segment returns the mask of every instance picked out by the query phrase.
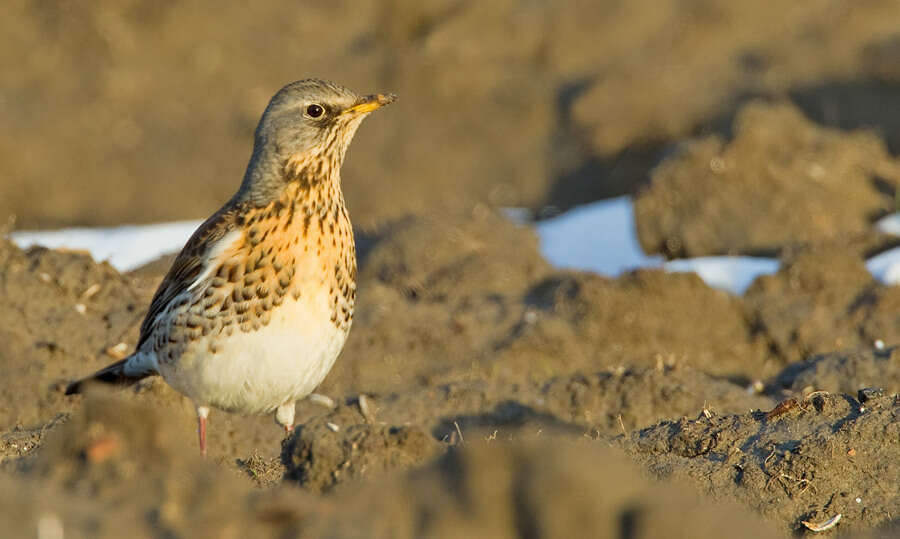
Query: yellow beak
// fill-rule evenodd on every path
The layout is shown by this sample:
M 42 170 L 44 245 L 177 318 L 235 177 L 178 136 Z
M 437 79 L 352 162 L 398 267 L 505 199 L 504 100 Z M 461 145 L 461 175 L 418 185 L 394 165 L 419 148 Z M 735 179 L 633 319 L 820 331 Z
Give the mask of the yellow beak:
M 356 103 L 342 112 L 342 114 L 364 114 L 369 113 L 395 101 L 398 97 L 394 94 L 371 94 L 363 97 Z

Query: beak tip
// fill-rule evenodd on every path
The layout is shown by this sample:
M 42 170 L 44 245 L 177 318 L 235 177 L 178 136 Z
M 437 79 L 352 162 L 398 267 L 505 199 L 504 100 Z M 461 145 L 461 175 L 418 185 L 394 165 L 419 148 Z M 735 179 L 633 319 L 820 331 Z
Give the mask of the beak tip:
M 397 95 L 392 93 L 380 94 L 372 94 L 359 98 L 356 104 L 349 107 L 343 112 L 357 114 L 367 114 L 384 106 L 394 102 L 397 98 Z

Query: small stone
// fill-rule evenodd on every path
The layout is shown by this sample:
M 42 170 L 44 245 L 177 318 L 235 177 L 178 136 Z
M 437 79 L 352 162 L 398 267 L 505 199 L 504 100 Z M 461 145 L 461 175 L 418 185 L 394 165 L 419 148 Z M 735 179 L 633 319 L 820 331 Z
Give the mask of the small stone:
M 107 460 L 121 453 L 122 445 L 117 435 L 112 433 L 107 435 L 102 436 L 91 442 L 85 450 L 85 455 L 88 461 L 94 463 L 99 463 Z
M 858 390 L 858 400 L 861 404 L 871 400 L 884 396 L 884 392 L 883 388 L 868 387 Z
M 101 288 L 100 284 L 95 283 L 86 289 L 82 294 L 82 299 L 86 300 L 91 298 L 99 292 Z
M 311 402 L 316 404 L 327 408 L 333 410 L 337 407 L 333 400 L 329 397 L 325 395 L 316 393 L 312 393 L 306 398 Z
M 128 356 L 128 345 L 123 342 L 119 343 L 106 349 L 105 352 L 108 355 L 116 359 L 123 359 Z

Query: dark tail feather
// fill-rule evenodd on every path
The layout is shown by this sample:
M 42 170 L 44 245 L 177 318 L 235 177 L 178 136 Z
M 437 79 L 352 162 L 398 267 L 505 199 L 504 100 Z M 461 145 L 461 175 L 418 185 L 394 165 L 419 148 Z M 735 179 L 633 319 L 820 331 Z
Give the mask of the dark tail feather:
M 154 373 L 151 372 L 144 372 L 136 374 L 126 374 L 125 369 L 126 362 L 130 359 L 130 357 L 107 366 L 90 376 L 71 383 L 66 388 L 65 395 L 80 394 L 83 388 L 86 383 L 95 381 L 109 384 L 113 384 L 123 386 L 129 386 Z

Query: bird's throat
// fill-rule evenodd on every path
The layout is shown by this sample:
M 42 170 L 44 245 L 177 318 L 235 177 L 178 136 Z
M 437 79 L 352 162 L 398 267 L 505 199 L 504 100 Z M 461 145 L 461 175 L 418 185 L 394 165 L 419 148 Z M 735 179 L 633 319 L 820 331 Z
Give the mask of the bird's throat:
M 329 153 L 293 155 L 286 160 L 283 169 L 283 175 L 288 183 L 297 182 L 300 189 L 312 189 L 331 184 L 340 187 L 340 169 L 342 162 L 340 156 Z

